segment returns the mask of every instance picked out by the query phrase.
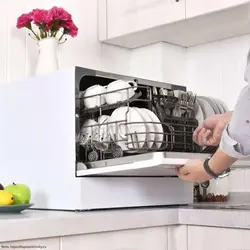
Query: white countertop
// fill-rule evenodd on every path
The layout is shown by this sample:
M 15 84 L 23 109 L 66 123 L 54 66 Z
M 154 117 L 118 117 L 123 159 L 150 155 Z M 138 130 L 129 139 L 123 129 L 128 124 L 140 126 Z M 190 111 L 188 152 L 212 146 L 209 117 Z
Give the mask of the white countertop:
M 99 232 L 148 227 L 170 225 L 178 224 L 178 209 L 137 209 L 131 210 L 125 209 L 127 210 L 122 210 L 78 212 L 68 212 L 48 211 L 28 210 L 24 211 L 20 214 L 4 214 L 0 215 L 0 242 L 7 241 L 11 241 L 37 238 L 54 237 Z
M 101 211 L 75 212 L 42 211 L 34 210 L 27 210 L 20 214 L 5 214 L 0 215 L 0 242 L 39 238 L 54 237 L 80 234 L 104 232 L 105 231 L 113 231 L 127 229 L 132 229 L 149 227 L 173 225 L 182 225 L 180 224 L 190 225 L 213 226 L 218 227 L 241 228 L 250 229 L 250 210 L 235 210 L 225 209 L 227 210 L 206 209 L 205 207 L 197 209 L 184 207 L 186 208 L 162 208 L 140 209 L 132 209 Z

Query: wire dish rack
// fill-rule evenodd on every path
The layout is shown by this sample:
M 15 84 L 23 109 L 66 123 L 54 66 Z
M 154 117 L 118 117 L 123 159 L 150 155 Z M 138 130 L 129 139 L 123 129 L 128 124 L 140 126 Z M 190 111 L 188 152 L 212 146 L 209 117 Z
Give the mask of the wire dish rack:
M 77 161 L 82 162 L 91 162 L 122 157 L 129 155 L 160 151 L 185 152 L 191 152 L 198 153 L 202 152 L 202 148 L 193 142 L 192 136 L 195 129 L 197 128 L 198 124 L 192 113 L 194 105 L 196 101 L 196 97 L 193 93 L 181 92 L 148 86 L 139 85 L 134 95 L 130 98 L 128 97 L 125 101 L 109 105 L 106 103 L 99 107 L 88 109 L 84 107 L 84 99 L 81 95 L 75 99 L 78 104 L 76 112 L 76 147 Z M 135 108 L 139 113 L 141 109 L 146 109 L 154 114 L 158 118 L 150 121 L 136 121 L 131 120 L 130 113 Z M 125 112 L 121 119 L 116 120 L 110 119 L 116 110 L 122 107 Z M 102 98 L 107 94 L 114 92 L 114 91 L 93 95 L 86 98 Z M 103 116 L 108 118 L 103 121 L 98 123 L 98 119 Z M 129 88 L 121 89 L 126 91 L 129 92 Z M 159 128 L 157 129 L 149 129 L 151 128 Z

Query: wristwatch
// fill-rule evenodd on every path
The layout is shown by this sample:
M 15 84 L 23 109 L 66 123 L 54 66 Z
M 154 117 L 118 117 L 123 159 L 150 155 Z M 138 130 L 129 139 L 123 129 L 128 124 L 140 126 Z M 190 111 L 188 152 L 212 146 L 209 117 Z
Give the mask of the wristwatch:
M 230 173 L 230 168 L 229 168 L 225 170 L 221 173 L 220 174 L 214 173 L 211 169 L 209 165 L 209 161 L 211 157 L 210 157 L 206 159 L 203 164 L 205 170 L 209 175 L 215 179 L 219 178 L 223 178 L 227 177 Z

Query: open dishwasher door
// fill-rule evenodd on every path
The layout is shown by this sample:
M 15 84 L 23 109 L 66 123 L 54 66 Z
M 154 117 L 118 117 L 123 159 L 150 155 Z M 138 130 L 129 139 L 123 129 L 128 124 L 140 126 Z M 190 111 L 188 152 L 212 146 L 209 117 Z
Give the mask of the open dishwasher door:
M 79 163 L 77 166 L 77 176 L 140 176 L 144 176 L 165 177 L 176 176 L 175 167 L 183 165 L 190 159 L 204 159 L 209 156 L 209 154 L 193 153 L 187 153 L 165 152 L 156 152 L 152 153 L 149 153 L 125 157 L 117 159 L 112 159 L 106 160 L 90 163 L 85 164 Z

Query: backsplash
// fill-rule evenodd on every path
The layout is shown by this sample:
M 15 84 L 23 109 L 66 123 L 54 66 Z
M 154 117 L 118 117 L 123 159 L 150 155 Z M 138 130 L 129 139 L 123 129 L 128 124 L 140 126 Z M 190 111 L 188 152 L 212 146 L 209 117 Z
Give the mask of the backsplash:
M 139 77 L 168 82 L 175 84 L 187 86 L 191 90 L 201 95 L 213 96 L 222 100 L 228 105 L 230 109 L 233 109 L 236 103 L 239 92 L 246 84 L 244 80 L 244 72 L 246 64 L 247 54 L 250 47 L 250 35 L 223 40 L 194 47 L 187 48 L 165 43 L 159 43 L 146 46 L 137 49 L 131 50 L 130 71 L 130 75 L 136 75 Z M 224 94 L 226 89 L 227 95 Z
M 191 89 L 202 95 L 214 96 L 224 101 L 228 105 L 230 109 L 234 109 L 239 92 L 247 84 L 244 80 L 244 72 L 246 64 L 247 54 L 250 47 L 250 36 L 241 36 L 243 37 L 238 37 L 221 41 L 194 47 L 187 49 L 186 80 L 186 85 Z M 224 94 L 226 90 L 227 94 Z
M 186 56 L 187 58 L 186 48 L 179 46 L 162 42 L 163 43 L 158 43 L 131 50 L 130 75 L 135 75 L 142 78 L 147 78 L 151 80 L 161 81 L 179 85 L 186 85 L 185 80 Z
M 231 172 L 229 179 L 229 186 L 230 192 L 250 192 L 250 169 L 246 168 L 244 169 L 236 169 L 232 171 Z

